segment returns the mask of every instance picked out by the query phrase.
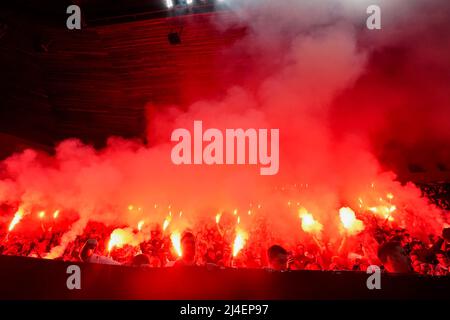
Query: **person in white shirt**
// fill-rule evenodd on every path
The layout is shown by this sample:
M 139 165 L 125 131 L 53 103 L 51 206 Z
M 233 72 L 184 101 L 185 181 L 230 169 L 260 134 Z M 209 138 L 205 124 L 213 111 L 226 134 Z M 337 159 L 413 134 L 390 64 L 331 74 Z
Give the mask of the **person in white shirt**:
M 81 251 L 80 256 L 80 257 L 83 262 L 90 263 L 106 264 L 113 265 L 120 265 L 120 263 L 108 257 L 102 256 L 95 253 L 98 244 L 97 240 L 93 239 L 88 239 L 90 240 L 87 240 Z

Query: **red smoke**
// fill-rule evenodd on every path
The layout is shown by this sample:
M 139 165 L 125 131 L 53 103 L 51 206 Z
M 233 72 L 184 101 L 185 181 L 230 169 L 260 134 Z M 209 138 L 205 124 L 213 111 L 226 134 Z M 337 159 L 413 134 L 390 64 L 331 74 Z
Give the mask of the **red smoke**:
M 57 147 L 54 157 L 30 150 L 12 156 L 4 161 L 0 189 L 0 202 L 22 206 L 29 215 L 39 209 L 75 212 L 70 230 L 50 256 L 58 256 L 66 244 L 82 231 L 89 219 L 107 224 L 135 226 L 144 218 L 149 223 L 162 223 L 169 213 L 184 212 L 170 223 L 178 229 L 193 228 L 207 218 L 214 222 L 217 212 L 237 210 L 242 230 L 250 230 L 257 220 L 264 218 L 275 238 L 286 243 L 311 236 L 302 231 L 298 210 L 303 206 L 323 227 L 323 236 L 337 243 L 344 231 L 339 220 L 339 208 L 350 207 L 361 217 L 378 216 L 368 208 L 395 206 L 392 215 L 395 225 L 408 228 L 413 235 L 421 237 L 441 230 L 443 223 L 440 210 L 428 204 L 414 185 L 397 183 L 395 174 L 386 170 L 380 159 L 394 167 L 399 164 L 405 165 L 411 160 L 448 161 L 449 130 L 448 57 L 450 52 L 445 15 L 450 6 L 445 4 L 410 5 L 399 18 L 399 11 L 407 5 L 383 1 L 383 30 L 366 31 L 364 2 L 328 1 L 287 1 L 272 3 L 265 1 L 235 9 L 236 21 L 214 21 L 217 29 L 247 25 L 247 35 L 224 52 L 223 68 L 228 69 L 230 86 L 215 100 L 202 101 L 201 87 L 198 92 L 198 101 L 185 110 L 175 106 L 149 106 L 148 136 L 151 146 L 112 137 L 104 150 L 96 150 L 75 140 L 64 141 Z M 280 170 L 277 176 L 260 176 L 256 166 L 174 166 L 170 159 L 170 132 L 176 128 L 192 128 L 193 120 L 202 120 L 206 128 L 280 128 Z M 246 70 L 235 70 L 233 60 L 245 55 L 249 60 Z M 129 204 L 140 207 L 141 211 L 127 210 Z M 1 218 L 8 225 L 12 215 Z

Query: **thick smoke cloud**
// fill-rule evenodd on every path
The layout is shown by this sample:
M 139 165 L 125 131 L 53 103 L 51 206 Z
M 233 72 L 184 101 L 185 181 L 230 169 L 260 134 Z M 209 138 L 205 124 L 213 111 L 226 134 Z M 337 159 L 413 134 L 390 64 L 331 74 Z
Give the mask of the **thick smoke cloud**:
M 231 4 L 234 18 L 213 21 L 218 29 L 247 26 L 247 35 L 227 49 L 222 67 L 232 69 L 233 57 L 250 56 L 248 69 L 235 72 L 236 79 L 246 78 L 246 83 L 226 88 L 225 96 L 214 101 L 200 99 L 185 111 L 176 106 L 155 106 L 149 103 L 148 135 L 151 146 L 112 137 L 104 150 L 96 150 L 75 140 L 64 141 L 58 146 L 54 158 L 31 150 L 12 156 L 3 162 L 3 178 L 0 182 L 0 201 L 22 204 L 29 212 L 37 206 L 77 212 L 78 220 L 51 256 L 59 255 L 66 244 L 81 232 L 89 220 L 102 221 L 109 225 L 136 225 L 141 219 L 161 223 L 170 210 L 174 215 L 182 211 L 184 215 L 173 219 L 173 225 L 180 229 L 191 227 L 207 219 L 212 220 L 217 212 L 238 209 L 242 227 L 250 230 L 257 219 L 264 218 L 278 240 L 287 242 L 308 236 L 301 232 L 298 208 L 303 205 L 324 227 L 324 235 L 335 240 L 341 236 L 338 211 L 342 206 L 350 206 L 357 212 L 362 198 L 366 207 L 389 202 L 385 196 L 392 192 L 397 210 L 392 215 L 400 227 L 408 227 L 416 237 L 440 231 L 443 224 L 440 211 L 421 198 L 419 190 L 411 184 L 403 185 L 396 181 L 396 176 L 381 165 L 379 159 L 393 156 L 386 146 L 395 142 L 395 156 L 405 160 L 419 144 L 437 152 L 426 155 L 431 159 L 445 157 L 442 146 L 448 146 L 449 100 L 444 88 L 448 88 L 448 41 L 442 41 L 448 36 L 440 28 L 448 24 L 444 17 L 449 7 L 445 2 L 406 1 L 381 1 L 383 29 L 379 31 L 365 30 L 367 1 L 327 1 L 259 1 Z M 202 120 L 205 128 L 280 128 L 280 170 L 277 176 L 260 176 L 256 166 L 174 166 L 170 159 L 170 132 L 176 128 L 192 128 L 193 120 Z M 129 204 L 141 207 L 139 212 L 126 210 Z M 243 214 L 251 209 L 253 214 Z

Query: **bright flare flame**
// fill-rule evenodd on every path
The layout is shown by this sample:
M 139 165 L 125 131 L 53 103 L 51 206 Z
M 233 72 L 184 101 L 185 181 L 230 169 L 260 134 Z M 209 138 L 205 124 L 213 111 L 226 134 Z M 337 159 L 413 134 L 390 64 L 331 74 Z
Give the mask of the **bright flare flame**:
M 170 238 L 173 246 L 178 256 L 180 257 L 182 256 L 181 243 L 181 236 L 179 232 L 178 231 L 174 231 L 171 235 Z
M 9 226 L 8 231 L 11 232 L 14 228 L 22 219 L 24 215 L 23 209 L 21 208 L 19 208 L 15 214 Z
M 171 215 L 170 215 L 164 220 L 163 225 L 163 231 L 165 231 L 169 225 L 171 221 Z
M 56 219 L 58 218 L 60 210 L 55 210 L 53 214 L 53 218 Z
M 344 207 L 339 210 L 340 219 L 342 224 L 347 231 L 352 234 L 356 233 L 363 230 L 364 226 L 362 221 L 357 219 L 356 218 L 354 211 L 350 208 L 346 207 Z
M 384 219 L 388 219 L 390 221 L 394 221 L 394 218 L 392 217 L 392 213 L 397 209 L 395 205 L 391 205 L 387 206 L 383 206 L 373 207 L 369 207 L 368 210 Z
M 120 228 L 113 230 L 113 231 L 110 236 L 110 240 L 108 244 L 108 249 L 109 253 L 115 247 L 121 248 L 126 244 L 131 244 L 135 242 L 134 239 L 133 234 L 129 231 L 125 229 L 121 229 Z
M 144 224 L 145 223 L 144 220 L 140 220 L 142 221 L 139 221 L 137 227 L 138 231 L 141 231 Z
M 247 232 L 246 234 L 243 230 L 237 229 L 236 232 L 236 237 L 233 244 L 233 257 L 236 257 L 239 252 L 241 251 L 245 244 L 247 237 Z
M 45 216 L 45 211 L 41 211 L 38 213 L 38 217 L 41 219 L 43 219 Z
M 299 216 L 301 220 L 302 224 L 301 224 L 303 231 L 310 233 L 317 233 L 321 231 L 323 227 L 318 221 L 316 221 L 311 213 L 307 212 L 305 208 L 301 208 L 299 211 Z
M 215 217 L 216 224 L 219 224 L 220 222 L 220 221 L 222 214 L 221 213 L 217 213 Z

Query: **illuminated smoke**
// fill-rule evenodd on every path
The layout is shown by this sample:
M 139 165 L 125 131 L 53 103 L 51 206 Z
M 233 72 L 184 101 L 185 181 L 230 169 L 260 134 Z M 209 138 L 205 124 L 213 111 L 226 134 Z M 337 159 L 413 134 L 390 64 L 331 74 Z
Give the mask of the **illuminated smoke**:
M 385 147 L 391 141 L 414 158 L 440 156 L 445 157 L 444 150 L 437 153 L 412 152 L 425 145 L 435 151 L 430 141 L 448 143 L 449 114 L 448 81 L 449 61 L 449 42 L 424 33 L 436 34 L 436 25 L 446 25 L 440 13 L 448 12 L 449 5 L 445 3 L 432 19 L 423 14 L 437 7 L 435 3 L 421 6 L 412 3 L 397 22 L 399 3 L 383 1 L 383 32 L 371 34 L 364 30 L 365 15 L 364 1 L 327 1 L 263 1 L 234 9 L 236 18 L 231 21 L 214 20 L 218 29 L 226 29 L 241 25 L 249 27 L 245 37 L 229 46 L 224 54 L 229 58 L 220 64 L 231 76 L 230 86 L 216 100 L 203 100 L 200 87 L 197 102 L 187 107 L 149 105 L 148 136 L 151 146 L 119 138 L 110 138 L 105 149 L 97 150 L 73 139 L 60 142 L 53 157 L 31 149 L 14 155 L 2 162 L 3 172 L 0 182 L 0 201 L 13 205 L 19 203 L 27 208 L 54 210 L 77 212 L 69 231 L 63 235 L 60 246 L 54 247 L 47 257 L 60 257 L 68 243 L 81 234 L 89 221 L 100 221 L 109 226 L 137 226 L 145 218 L 146 224 L 159 223 L 165 231 L 190 229 L 206 220 L 222 224 L 224 219 L 217 212 L 232 212 L 251 240 L 251 227 L 262 217 L 269 223 L 273 237 L 287 244 L 309 237 L 299 229 L 297 202 L 313 213 L 313 219 L 304 216 L 303 231 L 313 222 L 320 223 L 315 229 L 337 243 L 341 235 L 340 208 L 345 207 L 364 217 L 372 215 L 410 230 L 411 235 L 423 238 L 430 233 L 440 232 L 443 224 L 440 211 L 421 197 L 420 190 L 412 184 L 402 184 L 378 159 L 390 154 Z M 170 132 L 176 128 L 192 128 L 193 120 L 202 120 L 205 127 L 219 128 L 280 128 L 280 172 L 274 177 L 261 177 L 256 166 L 174 166 L 170 159 Z M 232 252 L 237 254 L 246 241 L 242 233 L 237 233 Z M 233 68 L 241 56 L 249 57 L 245 70 Z M 10 232 L 22 216 L 8 217 Z M 402 60 L 404 54 L 408 63 L 398 67 L 391 65 Z M 411 65 L 422 69 L 418 81 Z M 424 37 L 416 44 L 418 27 Z M 396 84 L 401 83 L 398 92 L 389 89 Z M 258 208 L 250 207 L 248 203 L 259 203 Z M 387 193 L 394 195 L 393 200 L 386 197 Z M 400 151 L 397 159 L 404 159 Z

